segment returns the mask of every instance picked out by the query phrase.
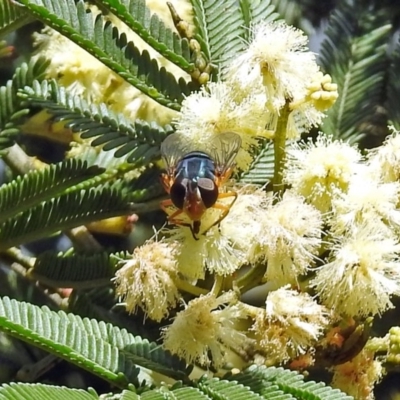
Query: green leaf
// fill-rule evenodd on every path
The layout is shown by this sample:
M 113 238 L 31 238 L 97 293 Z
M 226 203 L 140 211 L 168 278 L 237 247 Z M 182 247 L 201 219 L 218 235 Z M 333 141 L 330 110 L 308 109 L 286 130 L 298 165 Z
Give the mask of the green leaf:
M 118 182 L 112 186 L 106 185 L 84 191 L 79 191 L 68 193 L 60 197 L 55 198 L 29 209 L 14 217 L 10 218 L 6 221 L 0 224 L 0 250 L 4 250 L 8 248 L 42 238 L 57 232 L 98 220 L 131 213 L 131 208 L 125 196 L 123 195 L 120 184 Z
M 180 110 L 180 103 L 186 95 L 190 93 L 192 84 L 187 84 L 182 77 L 178 80 L 163 67 L 159 68 L 156 60 L 152 59 L 146 50 L 141 53 L 132 42 L 128 42 L 126 34 L 120 34 L 116 28 L 100 14 L 94 18 L 91 11 L 87 9 L 83 0 L 76 1 L 69 0 L 62 3 L 43 0 L 32 1 L 26 0 L 18 0 L 19 3 L 24 4 L 33 15 L 87 51 L 129 83 L 151 98 L 163 105 L 175 110 Z
M 53 287 L 60 287 L 77 288 L 81 289 L 107 285 L 111 280 L 114 275 L 116 266 L 118 260 L 115 255 L 111 255 L 106 252 L 102 252 L 94 254 L 68 254 L 49 252 L 45 252 L 37 257 L 34 265 L 28 272 L 29 276 L 36 280 Z
M 94 166 L 88 168 L 87 163 L 76 159 L 69 159 L 57 164 L 52 165 L 40 170 L 34 170 L 23 176 L 18 176 L 9 183 L 0 186 L 0 224 L 15 214 L 28 210 L 32 206 L 41 202 L 52 198 L 66 189 L 87 179 L 98 175 L 102 173 L 104 169 Z
M 5 86 L 0 87 L 0 150 L 12 146 L 14 137 L 18 133 L 18 129 L 15 128 L 14 121 L 21 116 L 21 114 L 25 115 L 29 113 L 29 110 L 21 108 L 21 100 L 16 96 L 19 89 L 32 84 L 34 80 L 42 80 L 45 75 L 45 71 L 49 63 L 43 58 L 39 58 L 28 63 L 23 63 L 16 71 L 12 79 L 7 82 Z
M 128 315 L 122 307 L 115 307 L 117 302 L 114 287 L 110 282 L 108 286 L 98 287 L 87 290 L 73 290 L 68 299 L 68 309 L 75 314 L 80 316 L 103 321 L 119 327 L 127 329 L 132 334 L 141 336 L 150 340 L 147 325 L 143 325 L 143 321 L 142 316 Z
M 16 400 L 39 399 L 44 399 L 71 400 L 88 400 L 101 399 L 92 388 L 89 392 L 79 389 L 69 389 L 71 388 L 53 386 L 40 384 L 16 383 L 12 383 L 10 384 L 3 384 L 0 388 L 0 400 Z
M 131 391 L 124 390 L 121 394 L 119 400 L 141 400 L 141 396 Z
M 127 161 L 137 166 L 145 165 L 160 156 L 160 145 L 167 135 L 173 132 L 173 128 L 169 125 L 162 127 L 153 122 L 149 124 L 144 121 L 138 120 L 133 124 L 121 114 L 114 113 L 103 103 L 98 105 L 89 104 L 78 96 L 71 95 L 54 81 L 44 81 L 40 84 L 34 82 L 31 88 L 27 87 L 19 93 L 24 100 L 24 106 L 29 107 L 38 107 L 45 108 L 57 120 L 65 120 L 67 126 L 76 132 L 81 132 L 81 138 L 97 138 L 90 144 L 94 146 L 103 145 L 102 149 L 106 151 L 116 149 L 114 157 L 126 157 Z
M 115 294 L 114 287 L 110 281 L 108 286 L 85 290 L 73 290 L 68 300 L 69 308 L 75 314 L 85 317 L 89 317 L 95 319 L 104 320 L 104 318 L 99 318 L 100 315 L 96 314 L 95 306 L 101 308 L 107 312 L 116 305 L 117 301 Z M 114 324 L 120 326 L 120 324 L 116 323 Z
M 145 170 L 138 178 L 134 179 L 129 183 L 130 191 L 130 199 L 135 202 L 143 202 L 165 195 L 165 191 L 161 184 L 160 179 L 160 168 L 152 167 Z
M 174 355 L 172 355 L 167 351 L 163 350 L 159 344 L 149 341 L 138 336 L 134 336 L 123 329 L 105 323 L 101 321 L 91 320 L 71 314 L 69 314 L 69 319 L 75 323 L 92 337 L 96 339 L 103 340 L 118 348 L 129 360 L 143 367 L 177 379 L 181 379 L 191 372 L 191 367 L 187 367 L 185 362 Z
M 5 297 L 0 300 L 0 329 L 13 336 L 58 356 L 95 374 L 119 387 L 126 387 L 128 381 L 136 381 L 139 371 L 135 364 L 116 348 L 106 341 L 91 335 L 80 326 L 68 315 L 63 312 L 56 313 L 45 307 L 40 308 L 31 304 L 20 302 Z
M 219 399 L 240 400 L 244 399 L 249 400 L 259 400 L 263 399 L 260 395 L 254 392 L 248 387 L 242 385 L 242 384 L 232 381 L 223 380 L 216 378 L 208 379 L 210 378 L 202 377 L 197 383 L 197 387 L 204 393 L 214 399 Z
M 173 31 L 155 14 L 151 15 L 150 11 L 146 6 L 145 0 L 99 0 L 100 5 L 111 12 L 137 34 L 146 42 L 159 53 L 167 59 L 189 73 L 193 71 L 195 65 L 191 61 L 192 56 L 190 52 L 188 39 L 184 38 L 180 38 L 177 33 Z
M 137 383 L 137 377 L 139 372 L 138 365 L 177 379 L 185 377 L 191 371 L 185 367 L 185 362 L 165 351 L 157 344 L 133 335 L 124 330 L 108 324 L 66 313 L 50 311 L 47 307 L 40 308 L 31 304 L 17 301 L 5 297 L 0 300 L 0 329 L 22 340 L 32 344 L 84 368 L 119 387 L 126 387 L 128 381 Z
M 317 383 L 313 381 L 304 382 L 304 376 L 297 372 L 274 367 L 256 366 L 255 365 L 248 368 L 244 371 L 238 374 L 226 376 L 226 379 L 238 382 L 249 387 L 267 399 L 272 399 L 271 388 L 275 392 L 276 388 L 288 396 L 279 398 L 285 399 L 314 400 L 351 400 L 353 398 L 337 389 L 333 389 L 321 382 Z
M 123 305 L 120 304 L 115 293 L 114 286 L 110 281 L 109 286 L 98 287 L 87 290 L 73 290 L 68 299 L 68 310 L 71 312 L 84 318 L 94 319 L 117 326 L 121 329 L 124 328 L 133 335 L 142 337 L 151 341 L 159 341 L 159 336 L 158 329 L 149 329 L 149 323 L 143 324 L 143 313 L 128 314 Z M 171 369 L 181 369 L 175 367 Z
M 179 387 L 181 388 L 173 389 L 172 392 L 173 398 L 177 400 L 208 400 L 209 398 L 207 395 L 202 393 L 198 388 L 188 387 Z
M 211 62 L 219 65 L 222 71 L 232 57 L 235 57 L 239 51 L 243 50 L 246 46 L 245 42 L 242 38 L 246 37 L 245 20 L 239 2 L 235 0 L 227 0 L 223 2 L 219 0 L 191 0 L 194 14 L 194 22 L 197 29 L 196 37 L 200 43 L 202 51 Z
M 400 93 L 400 39 L 399 37 L 395 44 L 395 48 L 391 55 L 391 62 L 389 68 L 389 77 L 387 85 L 387 102 L 388 118 L 389 120 L 397 130 L 400 130 L 400 109 L 399 105 Z
M 371 15 L 369 10 L 358 4 L 351 5 L 342 2 L 331 17 L 326 34 L 327 36 L 321 47 L 321 61 L 324 68 L 332 77 L 333 81 L 338 84 L 339 97 L 335 104 L 328 112 L 328 117 L 324 121 L 322 129 L 326 134 L 331 135 L 336 139 L 347 140 L 351 143 L 358 143 L 364 134 L 364 127 L 370 123 L 383 101 L 385 90 L 385 79 L 387 60 L 386 55 L 391 28 L 385 16 L 379 15 Z
M 241 182 L 253 184 L 264 185 L 268 182 L 271 181 L 274 175 L 274 152 L 273 143 L 267 141 L 263 144 L 259 153 L 254 159 L 250 166 L 249 170 L 244 172 L 240 175 L 239 180 Z
M 26 10 L 22 7 L 17 5 L 9 0 L 0 0 L 0 38 L 16 30 L 22 26 L 32 21 L 33 19 Z
M 261 22 L 271 22 L 276 20 L 279 18 L 279 14 L 275 12 L 275 7 L 272 3 L 272 0 L 240 0 L 240 4 L 242 11 L 246 29 L 244 32 L 244 39 L 249 42 L 250 38 L 250 28 L 255 25 Z
M 298 26 L 301 20 L 302 16 L 302 12 L 301 1 L 295 0 L 272 0 L 272 2 L 280 16 L 283 18 L 288 25 L 293 25 Z

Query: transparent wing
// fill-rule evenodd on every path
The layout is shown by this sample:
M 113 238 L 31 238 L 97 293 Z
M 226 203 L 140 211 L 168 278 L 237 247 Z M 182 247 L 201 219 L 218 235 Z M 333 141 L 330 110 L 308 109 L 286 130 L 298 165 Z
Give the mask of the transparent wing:
M 214 160 L 215 161 L 217 173 L 222 176 L 225 175 L 228 170 L 233 167 L 237 154 L 241 146 L 242 141 L 239 135 L 233 132 L 225 132 L 214 136 L 210 144 L 210 150 L 208 151 Z
M 188 140 L 187 137 L 177 133 L 175 133 L 170 135 L 165 139 L 161 145 L 161 154 L 165 164 L 168 175 L 172 175 L 179 160 L 189 152 L 191 151 L 191 144 Z
M 164 140 L 161 146 L 161 154 L 166 166 L 167 173 L 172 176 L 179 160 L 190 152 L 193 151 L 200 151 L 209 155 L 215 162 L 217 173 L 222 176 L 234 165 L 235 158 L 241 146 L 241 139 L 239 135 L 233 132 L 226 132 L 212 136 L 214 137 L 207 142 L 202 144 L 192 142 L 188 137 L 178 133 L 171 134 Z

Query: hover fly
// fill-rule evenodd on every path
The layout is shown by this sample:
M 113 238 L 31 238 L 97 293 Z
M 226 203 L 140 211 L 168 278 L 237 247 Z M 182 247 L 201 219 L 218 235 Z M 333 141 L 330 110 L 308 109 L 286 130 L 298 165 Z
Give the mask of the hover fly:
M 162 183 L 170 198 L 161 203 L 161 207 L 166 213 L 170 206 L 174 206 L 178 209 L 167 218 L 170 223 L 189 227 L 195 240 L 200 231 L 201 219 L 207 209 L 212 208 L 222 210 L 219 218 L 209 227 L 203 233 L 221 222 L 227 215 L 237 197 L 237 193 L 232 191 L 220 192 L 220 186 L 228 180 L 231 175 L 235 165 L 234 161 L 241 146 L 241 139 L 238 134 L 231 132 L 225 132 L 214 136 L 212 140 L 208 143 L 205 150 L 194 149 L 192 144 L 183 135 L 176 133 L 167 137 L 161 145 L 161 153 L 166 166 L 166 173 L 161 175 Z M 217 200 L 232 197 L 232 201 L 229 205 L 221 204 Z M 192 223 L 186 223 L 177 218 L 182 214 L 186 215 Z

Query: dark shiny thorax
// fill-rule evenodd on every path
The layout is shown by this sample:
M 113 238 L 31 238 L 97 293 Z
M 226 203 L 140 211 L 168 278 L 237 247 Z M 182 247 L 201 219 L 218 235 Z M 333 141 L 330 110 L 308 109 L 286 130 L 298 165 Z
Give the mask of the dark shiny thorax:
M 175 175 L 175 179 L 183 179 L 196 180 L 199 178 L 208 178 L 214 180 L 215 178 L 215 166 L 214 162 L 206 153 L 200 152 L 190 152 L 177 163 Z
M 196 197 L 199 197 L 207 209 L 216 203 L 218 196 L 218 188 L 215 183 L 215 163 L 206 153 L 200 152 L 190 152 L 177 163 L 175 173 L 175 181 L 171 188 L 171 200 L 176 207 L 182 209 L 186 200 Z

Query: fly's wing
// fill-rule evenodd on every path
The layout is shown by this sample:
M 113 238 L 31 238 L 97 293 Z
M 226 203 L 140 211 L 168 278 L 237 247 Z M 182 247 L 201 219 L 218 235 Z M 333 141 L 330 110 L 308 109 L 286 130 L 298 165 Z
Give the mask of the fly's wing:
M 162 143 L 160 148 L 162 157 L 166 166 L 167 174 L 171 176 L 174 174 L 175 168 L 180 159 L 187 154 L 190 150 L 190 143 L 186 137 L 177 133 L 175 133 L 168 136 Z
M 234 165 L 234 161 L 241 146 L 242 141 L 239 135 L 233 132 L 225 132 L 214 136 L 214 137 L 210 145 L 211 151 L 211 155 L 214 160 L 216 167 L 216 171 L 218 175 L 223 177 Z

